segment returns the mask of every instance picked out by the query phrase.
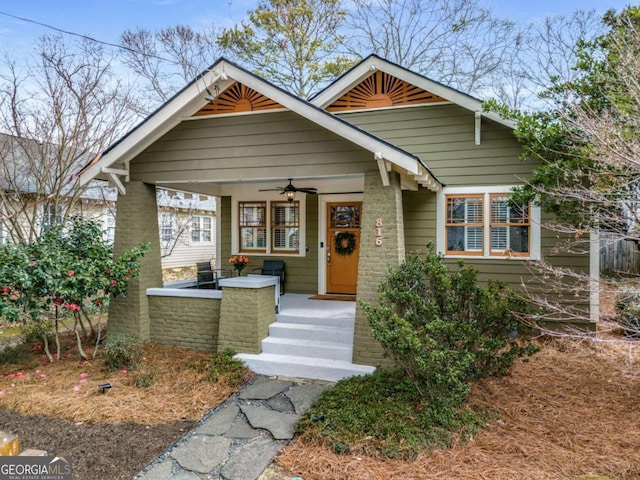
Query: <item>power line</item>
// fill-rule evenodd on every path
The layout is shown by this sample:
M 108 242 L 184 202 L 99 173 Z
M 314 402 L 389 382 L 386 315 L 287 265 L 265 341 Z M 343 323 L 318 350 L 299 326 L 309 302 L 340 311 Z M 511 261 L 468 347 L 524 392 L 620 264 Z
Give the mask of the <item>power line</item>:
M 104 41 L 94 38 L 90 36 L 66 30 L 41 22 L 31 19 L 14 15 L 0 10 L 0 15 L 1 15 L 26 22 L 38 25 L 55 31 L 69 35 L 85 39 L 93 42 L 128 51 L 135 54 L 142 55 L 160 60 L 174 65 L 178 65 L 178 62 L 173 61 L 154 54 L 144 52 L 122 45 Z

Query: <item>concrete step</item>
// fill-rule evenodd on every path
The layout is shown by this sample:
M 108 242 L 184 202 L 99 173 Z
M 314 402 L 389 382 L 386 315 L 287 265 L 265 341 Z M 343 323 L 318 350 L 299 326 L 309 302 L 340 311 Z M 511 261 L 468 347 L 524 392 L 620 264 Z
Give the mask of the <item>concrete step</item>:
M 264 353 L 260 354 L 238 354 L 234 357 L 244 362 L 247 367 L 259 374 L 315 379 L 335 382 L 348 377 L 359 375 L 365 375 L 373 372 L 375 367 L 363 365 L 358 365 L 345 361 L 312 358 L 299 356 Z
M 320 342 L 332 342 L 340 344 L 352 345 L 353 341 L 353 328 L 346 328 L 338 327 L 283 323 L 275 322 L 269 326 L 269 336 L 281 338 L 285 338 L 303 340 L 312 340 Z
M 303 340 L 287 338 L 280 338 L 271 336 L 262 341 L 262 352 L 266 353 L 307 357 L 329 359 L 347 361 L 351 361 L 352 357 L 352 346 L 333 342 L 322 342 L 314 340 Z
M 279 314 L 278 313 L 276 323 L 279 323 L 324 326 L 331 326 L 354 329 L 355 321 L 354 316 L 321 317 L 286 314 Z

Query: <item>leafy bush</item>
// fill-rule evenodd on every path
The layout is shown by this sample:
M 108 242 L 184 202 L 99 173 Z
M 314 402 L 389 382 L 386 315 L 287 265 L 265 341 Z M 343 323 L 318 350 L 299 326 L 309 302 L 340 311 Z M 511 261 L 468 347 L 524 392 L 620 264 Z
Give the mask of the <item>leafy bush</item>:
M 530 343 L 511 339 L 518 326 L 518 314 L 526 312 L 528 307 L 524 300 L 498 282 L 489 282 L 487 287 L 478 286 L 476 271 L 460 263 L 456 272 L 450 271 L 443 258 L 431 249 L 424 259 L 412 253 L 401 266 L 392 270 L 380 286 L 380 305 L 361 304 L 376 338 L 381 342 L 387 354 L 395 359 L 398 369 L 390 371 L 379 370 L 367 377 L 354 377 L 338 382 L 335 387 L 324 392 L 298 424 L 298 431 L 324 440 L 338 453 L 371 453 L 375 451 L 391 458 L 412 458 L 423 449 L 447 447 L 456 438 L 464 439 L 473 435 L 490 412 L 476 411 L 465 403 L 472 380 L 491 375 L 505 374 L 519 356 L 536 350 Z
M 149 388 L 154 384 L 155 380 L 156 372 L 152 370 L 147 370 L 145 371 L 139 372 L 135 375 L 134 379 L 134 383 L 137 388 Z
M 136 248 L 126 251 L 118 258 L 113 257 L 113 246 L 104 241 L 100 223 L 73 218 L 67 224 L 50 227 L 36 242 L 26 245 L 5 245 L 0 247 L 0 315 L 10 321 L 20 320 L 33 322 L 48 321 L 58 322 L 60 317 L 70 316 L 86 335 L 84 321 L 88 323 L 91 333 L 95 333 L 88 313 L 102 313 L 106 311 L 109 298 L 126 294 L 129 280 L 140 274 L 139 259 L 149 248 L 149 244 L 141 244 Z M 86 359 L 77 331 L 75 327 L 78 349 L 81 356 Z M 53 357 L 45 347 L 45 352 L 53 362 Z M 100 325 L 98 325 L 98 338 L 100 334 Z
M 623 333 L 627 336 L 636 338 L 640 336 L 640 293 L 624 293 L 617 298 L 615 306 L 615 310 L 617 315 L 617 320 L 622 329 Z
M 221 352 L 214 354 L 207 360 L 195 366 L 197 370 L 205 373 L 206 380 L 213 383 L 223 380 L 230 386 L 235 388 L 241 385 L 247 379 L 247 371 L 242 362 L 232 357 L 237 353 L 230 349 L 226 349 Z
M 122 334 L 117 335 L 109 335 L 106 340 L 104 346 L 104 350 L 105 364 L 108 369 L 113 371 L 123 369 L 134 370 L 139 363 L 142 357 L 142 347 L 140 343 L 132 337 Z
M 364 377 L 352 377 L 341 381 L 334 387 L 325 391 L 298 423 L 298 433 L 304 431 L 312 437 L 325 440 L 335 453 L 343 454 L 352 453 L 370 454 L 377 452 L 391 458 L 413 459 L 421 450 L 451 446 L 455 436 L 465 439 L 473 435 L 482 424 L 482 415 L 469 409 L 461 409 L 456 416 L 442 416 L 439 412 L 420 402 L 416 397 L 415 387 L 402 371 L 388 371 L 378 370 L 374 374 Z
M 52 336 L 54 331 L 54 326 L 52 322 L 46 321 L 32 322 L 27 323 L 22 329 L 22 335 L 26 344 L 34 346 L 39 345 L 43 345 L 43 340 L 46 336 L 48 338 Z
M 5 346 L 0 346 L 0 365 L 5 365 L 21 363 L 25 359 L 28 352 L 28 347 L 25 343 L 21 343 L 14 346 L 9 345 Z
M 438 410 L 440 415 L 455 415 L 456 408 L 466 399 L 472 380 L 488 376 L 505 374 L 519 356 L 534 351 L 530 344 L 509 340 L 518 327 L 518 314 L 526 311 L 528 307 L 525 300 L 499 282 L 490 281 L 487 287 L 478 286 L 476 270 L 460 262 L 457 271 L 450 271 L 443 258 L 430 247 L 425 259 L 411 253 L 401 266 L 393 270 L 380 286 L 381 306 L 363 304 L 364 311 L 372 327 L 374 336 L 412 381 L 417 391 L 429 401 L 429 407 Z

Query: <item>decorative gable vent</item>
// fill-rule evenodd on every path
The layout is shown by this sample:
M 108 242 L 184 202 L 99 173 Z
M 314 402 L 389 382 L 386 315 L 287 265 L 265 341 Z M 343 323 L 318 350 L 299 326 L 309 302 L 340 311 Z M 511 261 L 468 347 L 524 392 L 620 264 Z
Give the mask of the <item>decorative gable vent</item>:
M 215 100 L 198 111 L 194 116 L 210 115 L 215 114 L 225 114 L 283 108 L 280 104 L 274 101 L 239 82 L 236 82 L 218 96 Z
M 447 101 L 442 98 L 381 71 L 376 71 L 344 95 L 328 106 L 326 110 L 331 112 L 379 108 L 386 107 L 414 105 Z

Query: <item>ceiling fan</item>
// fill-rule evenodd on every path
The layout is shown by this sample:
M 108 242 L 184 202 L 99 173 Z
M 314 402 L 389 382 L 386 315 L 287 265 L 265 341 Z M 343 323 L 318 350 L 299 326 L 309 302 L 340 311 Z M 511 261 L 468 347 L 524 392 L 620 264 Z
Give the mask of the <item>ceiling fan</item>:
M 307 188 L 303 187 L 299 188 L 294 186 L 292 183 L 292 178 L 288 178 L 289 184 L 284 187 L 278 187 L 270 189 L 262 189 L 258 191 L 279 191 L 283 194 L 285 194 L 288 201 L 293 201 L 295 197 L 295 192 L 301 192 L 314 195 L 317 194 L 317 189 L 312 187 Z

